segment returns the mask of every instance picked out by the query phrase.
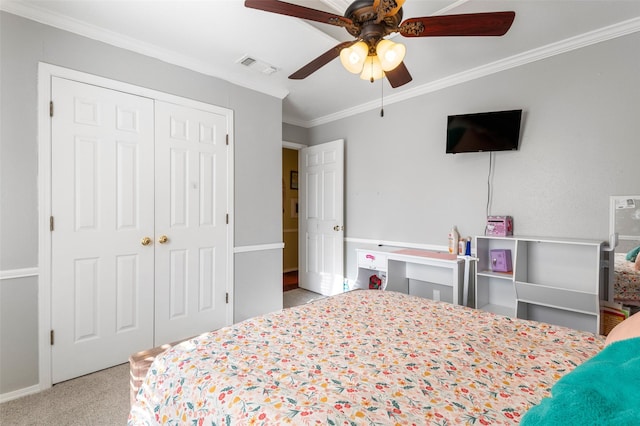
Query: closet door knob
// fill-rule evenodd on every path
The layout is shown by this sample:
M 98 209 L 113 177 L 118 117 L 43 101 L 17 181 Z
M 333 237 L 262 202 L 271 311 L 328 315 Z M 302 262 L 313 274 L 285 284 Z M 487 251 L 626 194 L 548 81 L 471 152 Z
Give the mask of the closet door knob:
M 141 245 L 146 246 L 150 245 L 152 241 L 153 240 L 149 237 L 145 237 L 141 239 Z
M 167 243 L 168 241 L 168 237 L 165 235 L 161 235 L 158 239 L 158 243 L 163 244 Z

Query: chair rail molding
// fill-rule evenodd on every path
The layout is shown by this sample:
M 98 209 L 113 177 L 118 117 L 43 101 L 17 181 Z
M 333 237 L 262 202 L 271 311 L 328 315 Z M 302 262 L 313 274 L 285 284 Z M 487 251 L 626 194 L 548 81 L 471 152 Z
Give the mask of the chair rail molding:
M 29 267 L 31 268 L 26 268 L 7 270 L 0 270 L 0 280 L 7 280 L 39 276 L 39 268 L 35 267 Z
M 264 244 L 244 246 L 236 246 L 234 249 L 234 254 L 241 253 L 270 250 L 283 249 L 284 247 L 284 242 L 278 242 L 276 243 Z

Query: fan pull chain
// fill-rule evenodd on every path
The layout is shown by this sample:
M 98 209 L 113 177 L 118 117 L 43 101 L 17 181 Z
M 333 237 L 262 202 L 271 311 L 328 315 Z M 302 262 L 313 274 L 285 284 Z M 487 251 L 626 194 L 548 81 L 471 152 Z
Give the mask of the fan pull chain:
M 381 118 L 384 117 L 384 78 L 382 78 L 380 79 L 381 83 L 381 105 L 380 116 Z

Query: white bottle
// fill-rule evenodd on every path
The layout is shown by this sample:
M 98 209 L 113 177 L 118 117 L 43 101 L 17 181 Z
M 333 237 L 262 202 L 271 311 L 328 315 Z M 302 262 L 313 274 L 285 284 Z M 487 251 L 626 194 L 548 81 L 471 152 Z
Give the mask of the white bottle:
M 459 234 L 456 226 L 453 226 L 453 227 L 448 235 L 449 244 L 448 245 L 448 250 L 450 254 L 457 254 L 458 250 Z

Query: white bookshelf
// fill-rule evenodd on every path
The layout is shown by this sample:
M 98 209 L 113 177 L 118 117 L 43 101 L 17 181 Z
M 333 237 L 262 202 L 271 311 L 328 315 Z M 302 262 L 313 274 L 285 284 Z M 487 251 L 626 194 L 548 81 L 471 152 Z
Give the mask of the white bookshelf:
M 475 294 L 476 308 L 487 311 L 511 317 L 516 317 L 516 312 L 514 278 L 513 272 L 504 273 L 491 271 L 491 260 L 489 254 L 490 250 L 499 249 L 510 250 L 515 265 L 515 252 L 516 244 L 514 240 L 509 238 L 498 238 L 476 237 L 476 251 L 478 260 L 476 269 Z
M 555 324 L 598 333 L 600 320 L 599 299 L 602 241 L 532 237 L 502 237 L 476 236 L 476 245 L 478 264 L 476 275 L 476 308 L 504 315 Z M 492 272 L 489 252 L 494 249 L 505 249 L 511 251 L 513 271 L 507 273 Z

